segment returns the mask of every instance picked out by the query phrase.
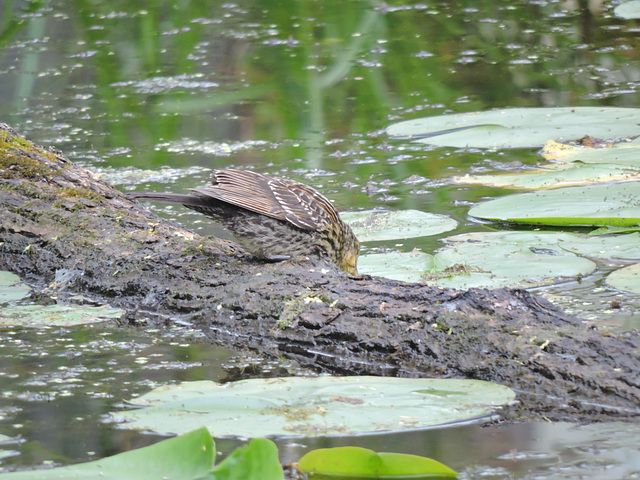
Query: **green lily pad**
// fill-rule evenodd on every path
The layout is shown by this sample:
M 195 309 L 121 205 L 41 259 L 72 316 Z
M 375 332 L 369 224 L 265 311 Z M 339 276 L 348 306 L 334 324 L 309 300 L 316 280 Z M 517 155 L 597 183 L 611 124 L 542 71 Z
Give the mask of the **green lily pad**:
M 480 204 L 470 209 L 469 214 L 474 217 L 488 220 L 518 223 L 571 226 L 637 226 L 640 222 L 640 181 L 582 187 L 570 187 L 538 192 L 510 195 Z
M 511 108 L 481 112 L 473 112 L 420 118 L 397 123 L 387 127 L 386 132 L 391 138 L 409 140 L 441 146 L 487 148 L 530 148 L 541 147 L 548 140 L 566 141 L 579 139 L 587 135 L 598 138 L 616 138 L 640 134 L 640 109 L 608 107 L 560 107 L 558 108 Z
M 635 264 L 614 271 L 607 276 L 606 281 L 607 284 L 616 289 L 633 293 L 640 294 L 640 264 Z
M 448 245 L 433 256 L 420 252 L 367 255 L 361 257 L 359 264 L 360 272 L 410 282 L 423 282 L 444 287 L 466 289 L 474 287 L 493 288 L 507 286 L 527 288 L 551 284 L 569 277 L 582 276 L 593 272 L 596 267 L 594 262 L 576 255 L 580 254 L 597 258 L 631 259 L 640 254 L 640 243 L 636 234 L 618 236 L 593 237 L 563 233 L 517 232 L 476 232 L 447 238 Z
M 202 428 L 179 437 L 168 439 L 150 446 L 134 450 L 91 462 L 75 465 L 43 470 L 14 472 L 0 475 L 0 480 L 52 480 L 56 479 L 117 480 L 156 480 L 160 479 L 175 480 L 193 480 L 198 479 L 212 470 L 213 461 L 215 452 L 211 435 L 206 429 Z
M 402 239 L 433 235 L 452 230 L 457 226 L 457 222 L 449 217 L 415 210 L 401 210 L 388 212 L 379 211 L 346 212 L 340 215 L 344 221 L 350 225 L 358 239 L 363 242 Z
M 633 0 L 621 4 L 615 7 L 614 11 L 614 15 L 626 19 L 640 19 L 640 1 Z
M 377 479 L 420 478 L 457 478 L 457 473 L 445 465 L 432 459 L 415 455 L 382 452 L 378 453 L 365 448 L 350 446 L 342 447 L 319 449 L 309 452 L 300 459 L 298 466 L 301 470 L 315 477 L 319 475 L 334 478 L 373 478 Z
M 417 250 L 410 252 L 397 252 L 377 254 L 371 254 L 360 256 L 358 260 L 358 269 L 361 274 L 365 274 L 393 279 L 406 282 L 422 282 L 424 273 L 435 270 L 435 261 L 434 256 Z
M 498 245 L 503 244 L 518 245 L 534 249 L 541 249 L 552 250 L 556 255 L 564 251 L 591 258 L 617 260 L 640 260 L 640 237 L 638 233 L 593 236 L 588 234 L 561 233 L 557 232 L 515 231 L 504 231 L 502 232 L 475 232 L 448 237 L 444 240 L 449 243 L 455 245 L 465 242 L 476 244 Z
M 548 189 L 572 186 L 589 185 L 599 183 L 615 181 L 627 181 L 640 178 L 640 168 L 610 164 L 594 164 L 590 165 L 568 164 L 544 171 L 540 171 L 512 174 L 490 175 L 469 175 L 453 177 L 453 182 L 463 184 L 481 184 L 491 186 L 524 189 Z M 637 155 L 640 159 L 640 150 Z
M 568 277 L 582 276 L 593 272 L 596 267 L 595 263 L 585 258 L 581 258 L 551 243 L 540 245 L 528 240 L 509 241 L 506 234 L 501 241 L 478 241 L 477 239 L 453 244 L 444 248 L 435 256 L 438 270 L 442 270 L 444 266 L 463 265 L 456 276 L 436 277 L 426 282 L 440 286 L 456 288 L 469 288 L 474 287 L 495 288 L 505 286 L 516 286 L 528 288 L 555 283 Z
M 132 405 L 148 407 L 111 414 L 115 420 L 128 422 L 119 425 L 123 428 L 143 429 L 167 433 L 177 433 L 190 430 L 195 425 L 204 425 L 216 436 L 235 436 L 252 437 L 272 435 L 299 436 L 340 435 L 422 428 L 477 418 L 491 413 L 496 406 L 507 404 L 514 399 L 514 393 L 506 387 L 482 381 L 441 379 L 416 379 L 361 376 L 363 377 L 322 377 L 310 378 L 298 377 L 245 380 L 221 385 L 210 381 L 188 382 L 178 385 L 161 387 L 131 401 Z
M 28 295 L 31 291 L 29 287 L 23 284 L 18 276 L 8 271 L 0 271 L 0 303 L 4 303 L 21 299 Z
M 28 305 L 3 308 L 0 312 L 0 325 L 23 326 L 68 326 L 102 322 L 112 319 L 120 318 L 124 310 L 112 308 L 107 306 L 95 307 L 91 306 L 57 305 L 46 306 L 36 305 Z

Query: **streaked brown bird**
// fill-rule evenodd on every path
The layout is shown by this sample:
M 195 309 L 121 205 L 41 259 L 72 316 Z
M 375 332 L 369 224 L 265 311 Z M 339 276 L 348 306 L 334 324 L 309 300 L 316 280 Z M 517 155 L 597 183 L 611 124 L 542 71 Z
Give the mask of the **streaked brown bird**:
M 182 194 L 154 192 L 133 192 L 128 197 L 142 200 L 181 204 L 206 215 L 230 231 L 245 250 L 259 257 L 270 259 L 301 256 L 325 256 L 347 273 L 357 274 L 357 258 L 360 248 L 359 243 L 349 226 L 342 221 L 337 211 L 328 199 L 310 186 L 282 178 L 270 177 L 256 172 L 231 169 L 218 169 L 213 172 L 212 183 L 204 187 L 192 189 L 192 194 Z

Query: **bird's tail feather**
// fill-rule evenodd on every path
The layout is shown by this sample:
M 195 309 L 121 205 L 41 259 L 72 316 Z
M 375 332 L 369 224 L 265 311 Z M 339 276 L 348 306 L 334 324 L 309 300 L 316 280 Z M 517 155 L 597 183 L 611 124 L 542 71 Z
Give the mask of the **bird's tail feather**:
M 194 195 L 159 192 L 133 192 L 126 195 L 132 199 L 136 199 L 140 201 L 148 201 L 166 203 L 175 203 L 187 206 L 207 206 L 207 204 L 202 197 Z

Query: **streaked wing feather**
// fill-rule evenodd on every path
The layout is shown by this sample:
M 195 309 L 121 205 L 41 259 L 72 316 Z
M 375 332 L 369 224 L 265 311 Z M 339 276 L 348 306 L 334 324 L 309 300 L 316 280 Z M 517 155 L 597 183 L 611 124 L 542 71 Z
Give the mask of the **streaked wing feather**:
M 214 198 L 260 214 L 281 220 L 285 220 L 297 227 L 305 230 L 322 231 L 339 218 L 337 211 L 327 199 L 313 188 L 303 184 L 275 177 L 268 177 L 252 171 L 236 170 L 215 170 L 213 176 L 213 183 L 209 186 L 193 189 L 197 194 Z
M 285 212 L 278 204 L 268 184 L 266 177 L 256 172 L 236 170 L 214 170 L 213 183 L 209 186 L 192 189 L 198 194 L 214 198 L 276 219 L 285 220 Z
M 283 189 L 278 189 L 274 192 L 283 208 L 287 213 L 287 220 L 300 228 L 315 230 L 320 231 L 326 229 L 332 222 L 333 214 L 338 215 L 333 206 L 327 199 L 312 188 L 300 183 L 292 182 L 286 182 Z

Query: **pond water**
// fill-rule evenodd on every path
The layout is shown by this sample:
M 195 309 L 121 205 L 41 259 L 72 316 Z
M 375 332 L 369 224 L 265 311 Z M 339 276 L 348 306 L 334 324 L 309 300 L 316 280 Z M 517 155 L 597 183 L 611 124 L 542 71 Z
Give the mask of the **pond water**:
M 422 116 L 520 106 L 637 106 L 640 81 L 637 25 L 613 17 L 611 2 L 579 0 L 543 0 L 390 2 L 329 0 L 242 0 L 235 2 L 93 2 L 4 0 L 0 5 L 0 119 L 40 144 L 56 146 L 75 162 L 93 170 L 125 190 L 162 189 L 180 191 L 206 183 L 210 169 L 223 166 L 248 167 L 312 184 L 330 197 L 340 209 L 415 209 L 448 215 L 460 222 L 455 234 L 490 229 L 467 218 L 468 208 L 482 199 L 507 194 L 502 189 L 452 184 L 450 177 L 469 173 L 514 171 L 541 161 L 536 151 L 439 148 L 389 141 L 382 131 L 390 123 Z M 104 326 L 38 329 L 2 328 L 0 333 L 0 433 L 21 440 L 2 446 L 0 469 L 85 461 L 155 442 L 159 437 L 118 429 L 103 416 L 125 400 L 163 383 L 205 379 L 225 381 L 251 377 L 302 374 L 286 363 L 272 362 L 206 344 L 186 324 L 163 332 Z M 280 442 L 282 461 L 296 460 L 307 448 L 348 444 L 436 457 L 469 478 L 631 478 L 640 474 L 636 448 L 640 427 L 614 424 L 581 427 L 543 423 L 484 428 L 474 425 L 399 435 Z M 612 266 L 604 263 L 596 273 L 581 280 L 536 290 L 587 322 L 625 331 L 640 328 L 640 298 L 607 289 L 602 280 Z M 364 245 L 364 252 L 386 249 L 435 251 L 442 243 L 432 238 Z M 184 209 L 164 207 L 160 212 L 204 234 L 220 233 L 206 221 Z M 224 454 L 238 444 L 226 440 L 217 446 Z M 623 308 L 609 308 L 615 298 Z

